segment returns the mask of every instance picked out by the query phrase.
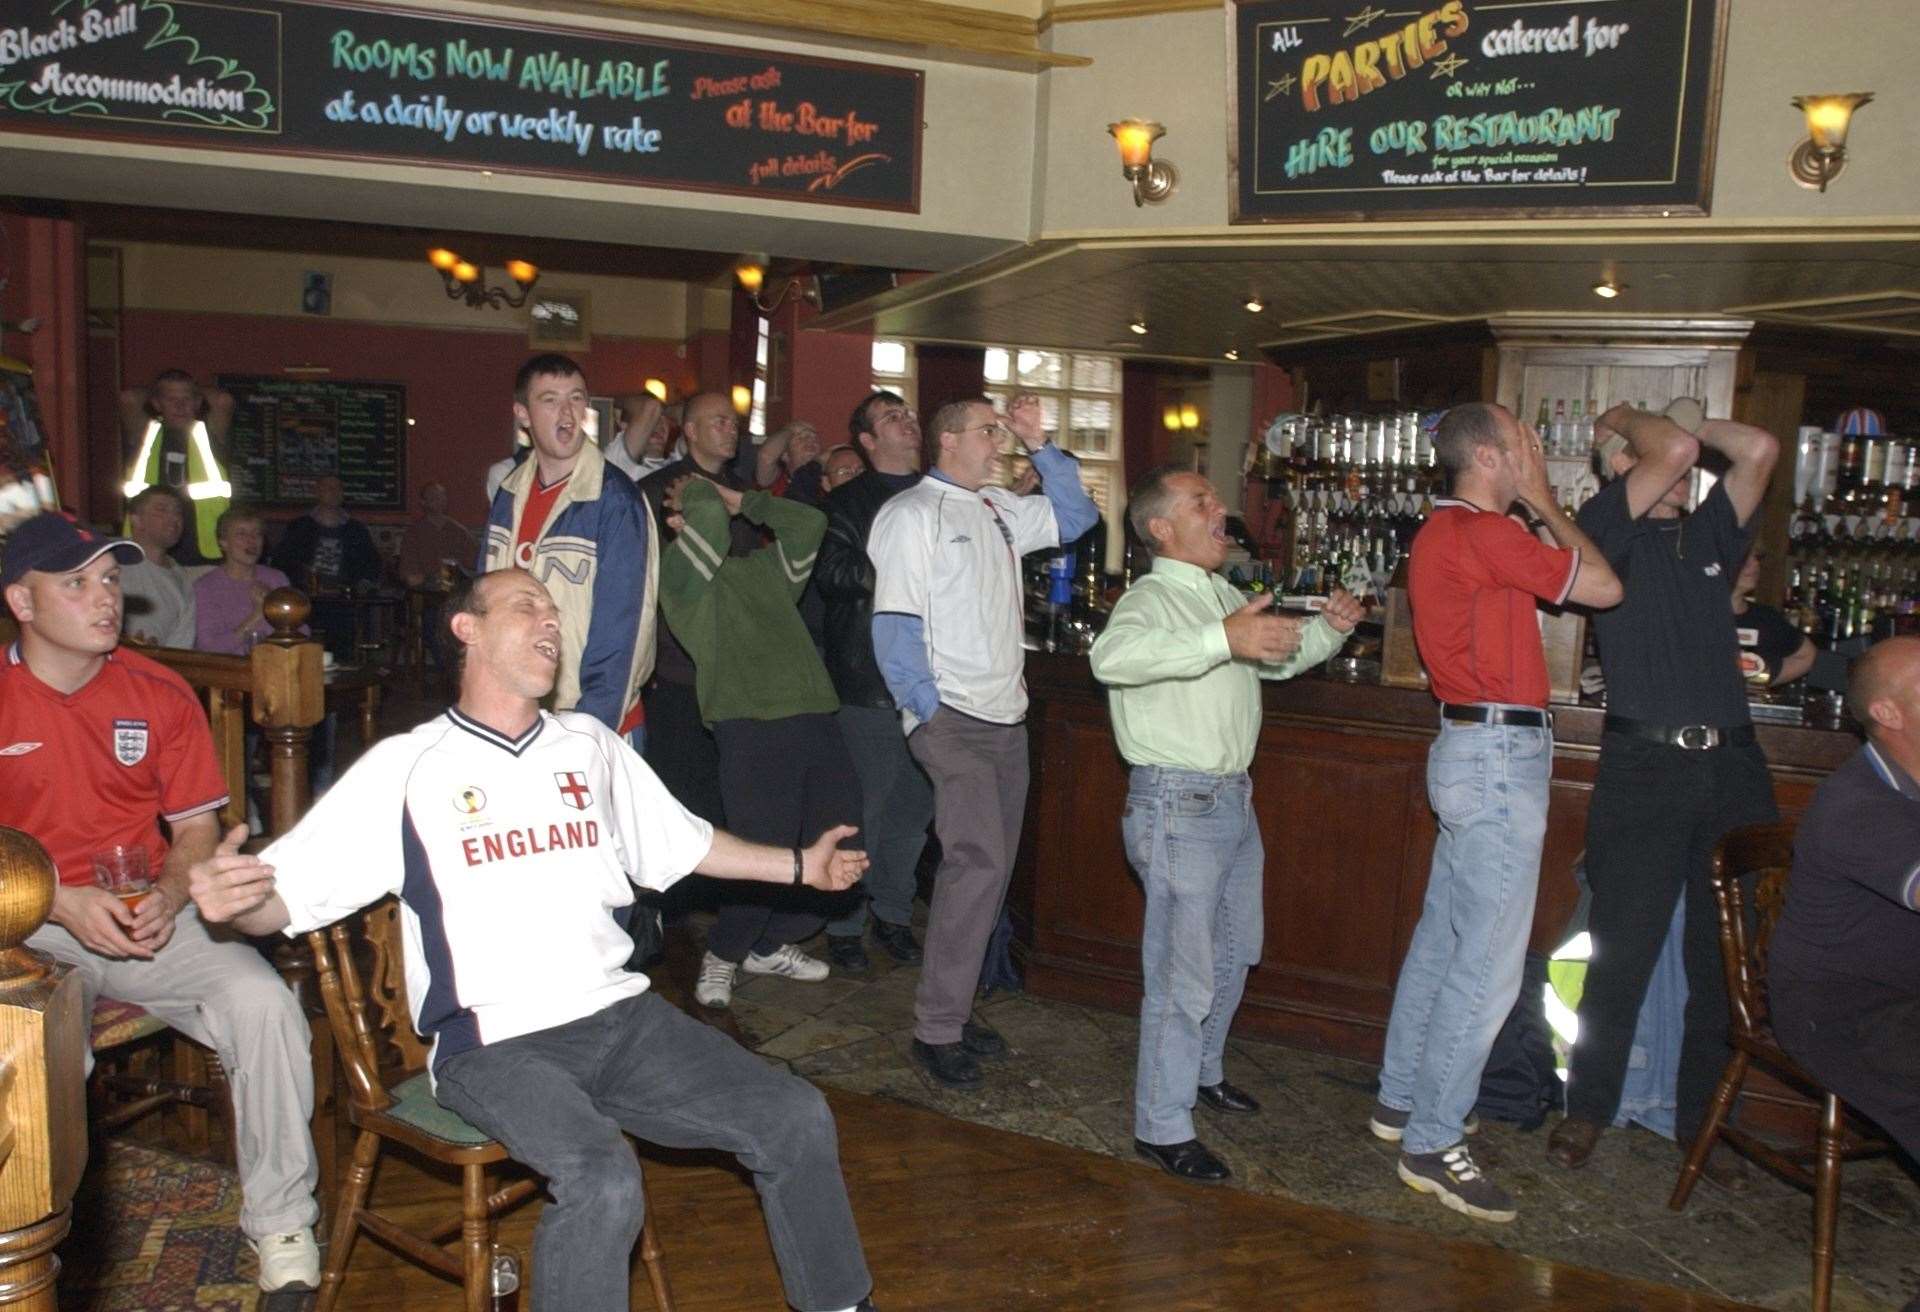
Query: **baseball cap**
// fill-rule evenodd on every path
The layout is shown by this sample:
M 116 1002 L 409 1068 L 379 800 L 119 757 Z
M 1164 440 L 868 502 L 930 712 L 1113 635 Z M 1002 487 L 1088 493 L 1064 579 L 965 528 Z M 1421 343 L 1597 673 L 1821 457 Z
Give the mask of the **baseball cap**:
M 123 538 L 104 536 L 81 527 L 66 514 L 49 512 L 32 517 L 14 529 L 0 550 L 0 586 L 10 586 L 32 570 L 63 574 L 83 567 L 110 550 L 121 564 L 135 564 L 146 558 L 140 546 Z

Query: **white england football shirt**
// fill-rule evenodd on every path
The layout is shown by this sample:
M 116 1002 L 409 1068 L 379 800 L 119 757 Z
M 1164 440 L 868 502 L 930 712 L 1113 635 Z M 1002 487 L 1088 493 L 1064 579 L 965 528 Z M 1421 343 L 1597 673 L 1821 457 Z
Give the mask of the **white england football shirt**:
M 633 885 L 662 891 L 690 871 L 711 849 L 712 827 L 683 809 L 624 740 L 584 713 L 541 713 L 526 734 L 515 741 L 454 710 L 376 746 L 337 782 L 292 831 L 263 851 L 291 917 L 289 937 L 326 925 L 391 893 L 401 897 L 407 987 L 416 1029 L 433 1042 L 433 1062 L 473 1047 L 566 1024 L 649 988 L 647 976 L 625 969 L 633 945 L 612 914 L 633 901 Z
M 1052 505 L 1043 495 L 1021 497 L 993 485 L 972 493 L 934 475 L 889 499 L 878 512 L 869 535 L 868 554 L 875 567 L 874 613 L 891 612 L 921 617 L 928 660 L 942 703 L 973 717 L 1001 724 L 1018 723 L 1029 705 L 1024 682 L 1024 601 L 1020 558 L 1030 552 L 1059 546 L 1058 527 Z M 911 732 L 912 714 L 902 711 Z

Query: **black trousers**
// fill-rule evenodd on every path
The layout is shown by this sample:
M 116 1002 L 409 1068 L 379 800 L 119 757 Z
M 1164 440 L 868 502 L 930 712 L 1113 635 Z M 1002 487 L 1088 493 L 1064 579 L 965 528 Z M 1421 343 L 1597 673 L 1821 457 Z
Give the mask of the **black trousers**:
M 835 718 L 830 714 L 806 714 L 765 721 L 738 719 L 715 722 L 713 734 L 718 750 L 719 784 L 730 831 L 742 838 L 782 847 L 806 846 L 834 824 L 862 824 L 862 798 L 857 774 Z M 707 950 L 737 964 L 750 952 L 763 955 L 816 934 L 828 916 L 842 913 L 858 892 L 830 897 L 808 890 L 726 881 L 716 921 L 708 933 Z M 848 845 L 862 845 L 858 835 Z
M 1604 736 L 1589 816 L 1586 867 L 1593 896 L 1589 927 L 1594 946 L 1579 1010 L 1579 1033 L 1570 1068 L 1569 1115 L 1607 1125 L 1616 1114 L 1639 1011 L 1678 899 L 1686 897 L 1684 960 L 1689 989 L 1678 1075 L 1676 1126 L 1682 1144 L 1696 1134 L 1727 1057 L 1727 1002 L 1709 874 L 1713 846 L 1730 829 L 1777 818 L 1765 760 L 1751 737 L 1697 752 L 1610 732 Z
M 693 685 L 656 681 L 644 692 L 647 735 L 644 758 L 669 791 L 688 810 L 717 826 L 724 826 L 726 818 L 720 786 L 718 749 L 713 735 L 703 723 Z
M 1862 988 L 1802 984 L 1777 972 L 1770 982 L 1770 1000 L 1777 1039 L 1788 1054 L 1854 1109 L 1876 1122 L 1912 1158 L 1920 1161 L 1920 995 L 1887 1000 Z

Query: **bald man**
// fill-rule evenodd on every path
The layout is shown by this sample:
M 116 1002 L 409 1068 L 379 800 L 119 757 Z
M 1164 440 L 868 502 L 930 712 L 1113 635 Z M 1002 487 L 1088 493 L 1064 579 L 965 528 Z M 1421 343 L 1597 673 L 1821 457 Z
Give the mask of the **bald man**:
M 1776 1034 L 1786 1051 L 1856 1110 L 1876 1121 L 1914 1158 L 1920 1152 L 1920 781 L 1920 637 L 1899 637 L 1880 642 L 1855 665 L 1848 692 L 1848 708 L 1866 731 L 1866 744 L 1823 783 L 1799 824 L 1787 901 L 1772 942 L 1769 973 Z

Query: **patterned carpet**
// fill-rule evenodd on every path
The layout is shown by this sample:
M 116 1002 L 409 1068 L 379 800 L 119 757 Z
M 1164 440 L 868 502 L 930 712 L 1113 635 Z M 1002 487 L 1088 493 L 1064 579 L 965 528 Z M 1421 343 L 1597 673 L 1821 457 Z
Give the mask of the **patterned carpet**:
M 276 1307 L 300 1307 L 307 1296 L 263 1298 L 255 1284 L 256 1258 L 236 1225 L 241 1192 L 232 1170 L 153 1147 L 116 1141 L 96 1146 L 75 1205 L 71 1233 L 61 1248 L 60 1306 L 63 1312 L 271 1312 Z

